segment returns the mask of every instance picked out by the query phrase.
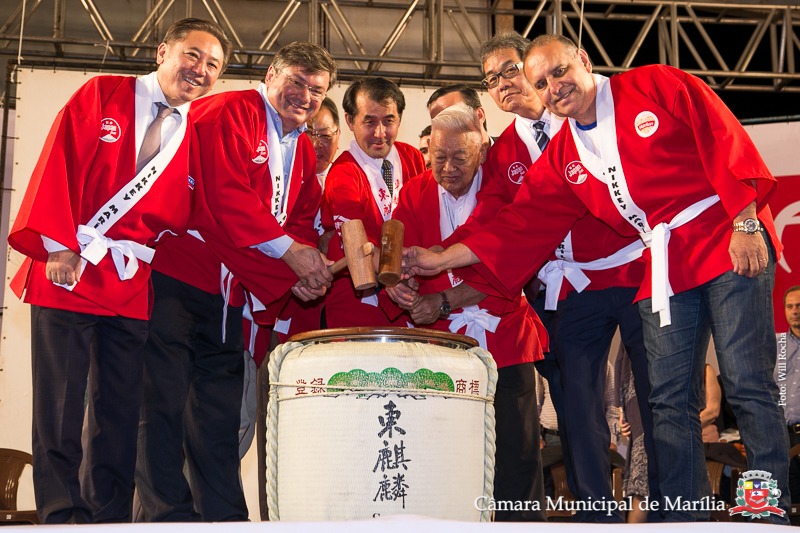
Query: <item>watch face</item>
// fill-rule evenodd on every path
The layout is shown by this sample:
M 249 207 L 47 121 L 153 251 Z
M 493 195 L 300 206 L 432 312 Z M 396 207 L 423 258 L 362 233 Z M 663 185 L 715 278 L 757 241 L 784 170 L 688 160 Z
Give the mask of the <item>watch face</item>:
M 744 226 L 745 232 L 749 234 L 756 233 L 759 225 L 756 219 L 749 218 L 744 221 Z

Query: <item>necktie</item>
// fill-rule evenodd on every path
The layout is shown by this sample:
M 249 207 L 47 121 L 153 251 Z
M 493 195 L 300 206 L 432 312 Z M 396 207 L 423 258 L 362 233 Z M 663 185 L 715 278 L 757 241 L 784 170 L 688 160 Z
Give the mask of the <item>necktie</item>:
M 393 179 L 391 165 L 388 160 L 384 159 L 382 166 L 382 176 L 385 183 L 388 189 L 389 195 L 391 197 L 393 193 Z
M 158 108 L 158 112 L 156 117 L 147 128 L 137 159 L 136 172 L 138 174 L 146 164 L 156 156 L 160 150 L 161 142 L 161 127 L 165 118 L 171 114 L 174 110 L 161 102 L 155 104 Z
M 544 131 L 545 123 L 541 121 L 533 122 L 534 137 L 539 148 L 543 152 L 550 140 L 548 136 Z

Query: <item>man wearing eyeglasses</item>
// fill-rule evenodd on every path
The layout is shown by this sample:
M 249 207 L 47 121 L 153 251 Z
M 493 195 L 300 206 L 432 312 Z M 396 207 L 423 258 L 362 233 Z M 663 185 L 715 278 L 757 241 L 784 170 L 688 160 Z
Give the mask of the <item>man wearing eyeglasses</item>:
M 659 484 L 665 521 L 708 520 L 709 508 L 664 509 L 665 499 L 699 502 L 710 496 L 699 415 L 701 385 L 709 336 L 713 334 L 724 385 L 746 446 L 748 468 L 768 472 L 777 483 L 778 511 L 767 516 L 765 521 L 788 524 L 788 440 L 779 406 L 779 391 L 772 378 L 776 347 L 771 299 L 775 263 L 782 249 L 767 202 L 776 183 L 744 129 L 711 89 L 698 78 L 664 64 L 640 67 L 610 78 L 593 73 L 587 54 L 564 36 L 544 35 L 533 40 L 525 61 L 525 74 L 545 104 L 570 119 L 527 175 L 515 200 L 491 222 L 442 253 L 415 248 L 404 252 L 409 274 L 425 274 L 484 261 L 486 278 L 499 290 L 514 295 L 536 265 L 575 222 L 589 211 L 622 235 L 638 237 L 646 247 L 646 272 L 636 297 L 647 351 Z
M 316 173 L 322 187 L 324 188 L 325 178 L 339 148 L 340 129 L 339 124 L 339 113 L 335 102 L 327 96 L 322 102 L 320 109 L 308 123 L 308 134 L 311 138 L 317 159 Z
M 307 134 L 311 139 L 317 159 L 316 174 L 321 186 L 324 188 L 326 176 L 339 149 L 339 139 L 340 135 L 339 114 L 336 104 L 331 98 L 325 97 L 318 112 L 307 123 Z M 274 329 L 281 344 L 293 335 L 324 327 L 322 314 L 325 297 L 319 298 L 309 302 L 303 301 L 296 297 L 292 297 L 287 304 L 280 312 L 279 317 L 275 324 Z M 318 210 L 314 222 L 314 226 L 320 236 L 317 247 L 323 254 L 327 254 L 330 240 L 333 234 L 333 230 L 325 230 L 321 221 L 321 210 Z
M 316 176 L 316 158 L 310 138 L 304 134 L 307 121 L 316 114 L 336 74 L 336 63 L 326 49 L 307 42 L 293 42 L 278 50 L 263 82 L 257 89 L 222 93 L 202 101 L 193 111 L 195 125 L 190 167 L 197 198 L 192 235 L 167 241 L 156 255 L 155 302 L 145 360 L 146 389 L 140 433 L 137 483 L 146 521 L 242 521 L 249 517 L 239 478 L 239 426 L 244 374 L 242 330 L 244 286 L 251 314 L 258 323 L 271 325 L 291 294 L 308 301 L 324 294 L 331 279 L 324 256 L 316 248 L 318 236 L 313 224 L 322 192 Z M 185 460 L 191 472 L 187 481 L 182 471 Z
M 529 295 L 550 333 L 550 350 L 543 361 L 537 363 L 537 369 L 548 381 L 559 424 L 561 442 L 570 490 L 581 501 L 612 499 L 608 454 L 609 431 L 604 409 L 604 392 L 605 362 L 614 333 L 619 325 L 623 343 L 631 357 L 646 437 L 646 449 L 653 455 L 651 414 L 647 402 L 649 387 L 641 321 L 633 301 L 645 267 L 636 254 L 620 253 L 617 261 L 607 259 L 610 250 L 624 250 L 636 242 L 636 238 L 622 237 L 592 215 L 586 215 L 576 223 L 539 273 L 538 278 L 545 286 L 538 296 Z M 480 195 L 474 218 L 479 222 L 489 222 L 501 208 L 513 201 L 528 169 L 542 154 L 550 140 L 560 129 L 564 119 L 547 110 L 521 70 L 525 53 L 530 42 L 515 32 L 496 35 L 482 44 L 481 55 L 485 77 L 482 83 L 499 108 L 516 115 L 511 125 L 502 133 L 488 153 L 486 166 L 487 185 Z M 623 521 L 620 512 L 578 511 L 575 521 Z M 656 465 L 651 461 L 651 485 L 656 483 Z M 591 363 L 578 365 L 573 364 L 579 357 Z
M 397 202 L 399 192 L 405 182 L 426 169 L 419 149 L 396 140 L 405 106 L 405 96 L 396 84 L 384 78 L 368 78 L 354 82 L 346 91 L 343 100 L 346 121 L 355 138 L 348 149 L 339 156 L 332 166 L 326 181 L 322 207 L 323 225 L 336 230 L 330 242 L 328 257 L 334 260 L 344 257 L 340 229 L 345 220 L 362 219 L 368 239 L 379 248 L 383 222 L 389 219 Z M 390 321 L 378 306 L 376 290 L 355 291 L 347 272 L 338 277 L 326 299 L 326 316 L 329 326 L 338 327 L 407 325 L 404 320 Z

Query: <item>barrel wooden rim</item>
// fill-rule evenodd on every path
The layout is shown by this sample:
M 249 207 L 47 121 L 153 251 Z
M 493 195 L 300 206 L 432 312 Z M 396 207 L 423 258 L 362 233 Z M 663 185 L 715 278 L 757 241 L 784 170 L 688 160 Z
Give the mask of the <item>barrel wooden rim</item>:
M 473 338 L 458 334 L 425 328 L 386 327 L 382 328 L 355 327 L 351 328 L 337 328 L 311 331 L 293 335 L 288 342 L 298 342 L 310 344 L 350 341 L 365 341 L 378 340 L 382 342 L 424 342 L 429 344 L 450 346 L 455 348 L 466 349 L 478 346 L 478 342 Z

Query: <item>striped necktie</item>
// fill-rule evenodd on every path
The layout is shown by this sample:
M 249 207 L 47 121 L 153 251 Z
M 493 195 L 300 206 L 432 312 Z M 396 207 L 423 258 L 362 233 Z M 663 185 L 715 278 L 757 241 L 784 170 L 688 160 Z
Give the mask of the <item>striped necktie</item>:
M 548 144 L 550 139 L 544 130 L 546 124 L 542 121 L 535 121 L 532 126 L 534 131 L 534 137 L 537 144 L 541 151 L 543 152 Z

